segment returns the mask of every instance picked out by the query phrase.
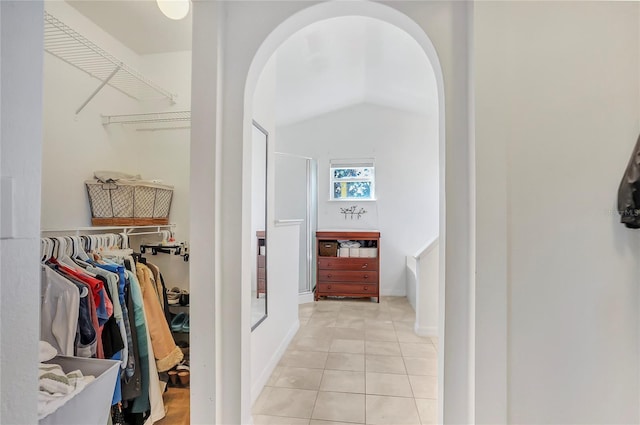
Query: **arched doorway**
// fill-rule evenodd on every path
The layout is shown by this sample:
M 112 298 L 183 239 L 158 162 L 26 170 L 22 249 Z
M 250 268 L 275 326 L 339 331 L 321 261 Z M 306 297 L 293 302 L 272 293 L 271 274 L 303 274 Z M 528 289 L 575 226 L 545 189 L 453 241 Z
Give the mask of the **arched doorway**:
M 269 60 L 283 42 L 298 31 L 308 26 L 326 19 L 348 16 L 373 17 L 393 26 L 409 35 L 417 42 L 424 52 L 435 76 L 437 91 L 437 107 L 439 114 L 438 132 L 440 151 L 440 193 L 444 194 L 445 183 L 444 179 L 445 175 L 443 166 L 446 162 L 445 153 L 445 104 L 444 84 L 441 65 L 434 46 L 425 32 L 406 16 L 392 9 L 373 3 L 363 3 L 350 10 L 323 4 L 306 9 L 291 17 L 275 29 L 264 41 L 253 58 L 247 77 L 247 81 L 244 94 L 245 98 L 244 109 L 244 140 L 243 144 L 244 156 L 251 155 L 251 139 L 247 137 L 247 125 L 254 117 L 253 108 L 254 104 L 253 97 L 261 73 Z M 440 349 L 438 356 L 439 371 L 438 376 L 439 383 L 438 400 L 439 421 L 442 423 L 443 401 L 444 350 Z M 440 296 L 441 309 L 444 310 L 444 267 L 440 267 Z M 443 242 L 440 246 L 440 254 L 441 264 L 444 264 L 444 255 L 446 243 L 446 238 L 443 225 L 441 231 L 440 237 Z M 440 205 L 440 221 L 444 223 L 446 215 L 446 204 L 442 198 Z M 440 340 L 444 340 L 444 315 L 441 315 L 438 327 Z M 244 293 L 243 299 L 248 296 Z

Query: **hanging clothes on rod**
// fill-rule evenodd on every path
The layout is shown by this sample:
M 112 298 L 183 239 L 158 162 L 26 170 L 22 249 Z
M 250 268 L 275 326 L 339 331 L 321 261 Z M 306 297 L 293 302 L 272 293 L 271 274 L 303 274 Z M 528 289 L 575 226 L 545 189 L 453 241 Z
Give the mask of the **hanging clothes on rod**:
M 42 270 L 41 339 L 48 342 L 63 355 L 121 360 L 121 373 L 112 398 L 113 410 L 128 415 L 131 423 L 156 421 L 165 416 L 158 372 L 173 368 L 182 361 L 183 354 L 173 341 L 167 321 L 164 315 L 163 288 L 153 275 L 151 263 L 143 264 L 141 255 L 133 256 L 126 233 L 118 234 L 83 235 L 41 238 L 41 254 Z

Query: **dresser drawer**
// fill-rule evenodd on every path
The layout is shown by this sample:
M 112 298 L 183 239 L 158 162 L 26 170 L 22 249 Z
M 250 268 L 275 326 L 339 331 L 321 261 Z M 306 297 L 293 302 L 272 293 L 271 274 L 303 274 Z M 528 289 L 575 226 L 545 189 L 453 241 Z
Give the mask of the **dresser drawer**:
M 378 282 L 378 272 L 362 271 L 353 271 L 331 270 L 319 270 L 318 275 L 318 281 L 343 282 L 360 282 L 365 283 L 369 282 L 374 283 Z
M 322 282 L 318 284 L 318 290 L 320 294 L 326 294 L 355 295 L 361 295 L 372 294 L 369 296 L 378 297 L 378 284 L 361 284 L 339 283 L 326 283 Z
M 318 258 L 318 270 L 329 269 L 334 270 L 338 269 L 347 271 L 364 271 L 369 270 L 374 271 L 378 270 L 378 258 L 348 258 L 334 257 L 332 258 Z
M 265 268 L 258 268 L 257 271 L 257 275 L 258 279 L 263 279 L 263 281 L 266 277 L 266 275 Z

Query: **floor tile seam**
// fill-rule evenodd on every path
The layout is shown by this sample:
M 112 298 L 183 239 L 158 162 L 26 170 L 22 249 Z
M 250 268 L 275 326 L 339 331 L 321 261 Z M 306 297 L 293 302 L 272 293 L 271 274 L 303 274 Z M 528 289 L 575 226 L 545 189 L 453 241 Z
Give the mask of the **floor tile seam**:
M 415 400 L 415 397 L 411 396 L 407 396 L 393 395 L 388 394 L 370 393 L 366 393 L 365 396 L 371 396 L 386 397 L 390 397 L 408 400 L 406 399 L 411 399 Z
M 407 399 L 411 398 L 415 399 L 415 397 L 410 397 L 393 395 L 389 395 L 373 394 L 366 394 L 366 396 L 385 397 L 389 397 L 401 399 Z M 419 398 L 422 399 L 424 398 Z
M 365 354 L 364 363 L 365 363 L 364 368 L 364 385 L 365 391 L 366 393 L 367 385 L 367 381 L 366 362 L 366 356 Z M 365 425 L 367 422 L 367 408 L 366 395 L 365 393 L 365 398 L 364 415 L 364 419 Z
M 317 402 L 319 395 L 320 392 L 319 389 L 316 392 L 316 397 L 315 397 L 313 406 L 311 410 L 310 417 L 308 418 L 310 423 L 316 408 Z M 323 367 L 323 377 L 324 375 L 324 371 L 325 369 Z M 322 379 L 321 377 L 321 381 L 322 383 Z
M 320 392 L 325 393 L 334 393 L 347 394 L 366 395 L 366 388 L 364 392 L 354 391 L 337 390 L 335 389 L 328 390 L 326 389 L 324 390 L 320 388 L 318 391 L 320 394 Z

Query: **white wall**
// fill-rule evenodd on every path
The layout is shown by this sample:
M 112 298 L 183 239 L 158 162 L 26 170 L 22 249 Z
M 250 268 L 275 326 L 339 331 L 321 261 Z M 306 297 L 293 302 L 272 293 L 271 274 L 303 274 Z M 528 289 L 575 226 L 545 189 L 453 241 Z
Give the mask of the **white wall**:
M 296 248 L 299 243 L 299 226 L 274 226 L 276 205 L 275 154 L 278 135 L 276 130 L 275 119 L 276 73 L 277 59 L 273 56 L 265 67 L 260 76 L 253 99 L 253 119 L 268 131 L 267 199 L 266 244 L 267 256 L 266 260 L 267 286 L 267 318 L 251 332 L 251 361 L 250 366 L 251 402 L 255 401 L 295 333 L 299 325 L 298 316 L 298 266 L 300 254 Z M 264 169 L 249 168 L 243 171 L 250 182 L 254 173 L 264 173 Z M 255 188 L 251 188 L 248 195 L 253 209 Z M 248 259 L 251 265 L 255 263 L 255 254 Z M 253 225 L 249 237 L 256 237 Z M 264 213 L 264 204 L 261 204 L 262 213 Z
M 215 283 L 221 279 L 223 247 L 219 238 L 214 237 L 221 224 L 221 214 L 214 207 L 221 197 L 221 157 L 219 141 L 221 137 L 221 92 L 218 84 L 211 84 L 220 78 L 221 57 L 220 40 L 221 24 L 223 13 L 221 2 L 207 2 L 193 1 L 193 26 L 192 109 L 190 168 L 190 222 L 198 225 L 197 232 L 192 226 L 190 234 L 191 250 L 196 254 L 192 256 L 190 270 L 191 279 L 194 283 L 191 288 L 191 334 L 203 336 L 190 340 L 191 393 L 190 391 L 191 423 L 222 423 L 222 413 L 225 401 L 225 393 L 231 390 L 227 387 L 222 391 L 223 376 L 233 365 L 233 361 L 223 356 L 222 343 L 227 337 L 222 326 L 223 320 L 234 328 L 238 341 L 240 336 L 236 328 L 240 322 L 236 316 L 227 321 L 230 312 L 222 309 L 224 294 L 222 286 Z
M 427 245 L 424 250 L 416 254 L 416 274 L 418 283 L 415 296 L 416 298 L 415 305 L 416 317 L 414 329 L 417 334 L 425 336 L 438 336 L 439 306 L 439 240 L 437 239 Z
M 298 309 L 298 259 L 299 253 L 296 247 L 299 240 L 299 224 L 277 227 L 268 235 L 268 279 L 267 283 L 268 317 L 251 333 L 251 403 L 256 400 L 299 328 Z
M 508 415 L 502 419 L 511 423 L 638 423 L 639 383 L 638 296 L 640 240 L 636 232 L 622 227 L 615 212 L 617 189 L 638 134 L 639 98 L 639 35 L 638 4 L 634 2 L 480 2 L 476 4 L 476 79 L 478 216 L 478 308 L 485 308 L 507 301 L 508 310 L 478 311 L 478 337 L 492 344 L 478 350 L 478 361 L 493 356 L 495 364 L 508 360 L 508 375 L 497 373 L 494 366 L 478 370 L 478 377 L 504 382 L 508 392 Z M 479 423 L 497 423 L 496 411 L 487 402 L 487 394 L 480 387 L 476 389 Z M 507 318 L 508 352 L 501 352 L 499 340 L 484 323 L 494 323 L 496 313 Z
M 2 1 L 0 5 L 0 94 L 0 174 L 3 180 L 12 181 L 13 192 L 3 185 L 0 195 L 2 233 L 0 239 L 0 422 L 6 424 L 37 423 L 37 374 L 39 327 L 39 281 L 40 273 L 38 259 L 39 248 L 40 188 L 41 175 L 39 162 L 41 153 L 42 125 L 42 80 L 41 76 L 43 40 L 43 6 L 41 2 L 20 2 Z
M 438 235 L 439 227 L 439 179 L 438 114 L 422 115 L 371 104 L 361 104 L 325 114 L 293 125 L 278 128 L 277 151 L 318 158 L 318 229 L 377 229 L 381 232 L 380 265 L 381 270 L 380 289 L 382 295 L 406 295 L 406 276 L 405 257 L 418 251 L 425 243 Z M 376 171 L 376 201 L 350 202 L 329 201 L 329 160 L 346 158 L 375 158 Z M 339 209 L 357 204 L 368 212 L 359 219 L 345 218 Z

